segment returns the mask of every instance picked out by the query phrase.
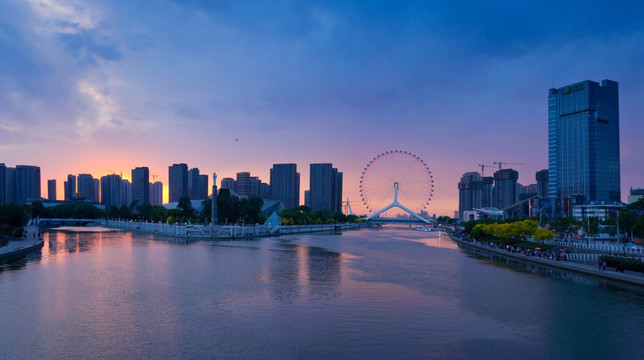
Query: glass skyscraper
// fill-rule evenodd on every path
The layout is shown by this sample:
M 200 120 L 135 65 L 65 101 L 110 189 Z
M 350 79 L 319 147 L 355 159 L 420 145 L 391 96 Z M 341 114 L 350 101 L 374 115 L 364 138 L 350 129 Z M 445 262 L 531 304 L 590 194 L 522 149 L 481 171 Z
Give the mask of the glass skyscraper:
M 618 106 L 618 82 L 604 79 L 601 84 L 591 81 L 584 81 L 556 89 L 549 89 L 548 106 L 549 156 L 548 192 L 549 198 L 560 199 L 562 203 L 567 199 L 576 199 L 572 202 L 596 200 L 620 201 L 619 111 Z

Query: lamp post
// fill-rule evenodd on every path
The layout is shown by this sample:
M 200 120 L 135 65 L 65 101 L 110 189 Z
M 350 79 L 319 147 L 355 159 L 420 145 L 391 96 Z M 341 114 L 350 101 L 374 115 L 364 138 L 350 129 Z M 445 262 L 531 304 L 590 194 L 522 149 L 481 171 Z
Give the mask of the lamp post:
M 542 212 L 543 210 L 548 208 L 551 205 L 548 205 L 539 209 L 539 227 L 541 227 L 542 217 Z

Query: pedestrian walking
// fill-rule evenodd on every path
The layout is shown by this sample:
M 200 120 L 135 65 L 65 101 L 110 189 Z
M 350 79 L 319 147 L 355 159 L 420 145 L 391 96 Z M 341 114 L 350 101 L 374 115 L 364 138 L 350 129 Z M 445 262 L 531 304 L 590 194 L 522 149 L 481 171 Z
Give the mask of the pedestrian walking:
M 602 261 L 602 270 L 606 270 L 606 265 L 607 267 L 606 261 Z

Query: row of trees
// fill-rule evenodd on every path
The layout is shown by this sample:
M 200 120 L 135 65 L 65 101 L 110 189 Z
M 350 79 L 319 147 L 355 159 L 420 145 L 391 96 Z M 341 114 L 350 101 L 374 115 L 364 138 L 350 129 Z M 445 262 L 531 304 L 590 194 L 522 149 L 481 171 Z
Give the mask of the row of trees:
M 353 222 L 358 222 L 359 220 L 357 216 L 353 215 L 346 215 L 340 212 L 333 212 L 329 210 L 322 210 L 312 211 L 308 206 L 298 206 L 300 207 L 286 209 L 281 212 L 282 224 L 287 225 L 304 225 L 327 224 Z

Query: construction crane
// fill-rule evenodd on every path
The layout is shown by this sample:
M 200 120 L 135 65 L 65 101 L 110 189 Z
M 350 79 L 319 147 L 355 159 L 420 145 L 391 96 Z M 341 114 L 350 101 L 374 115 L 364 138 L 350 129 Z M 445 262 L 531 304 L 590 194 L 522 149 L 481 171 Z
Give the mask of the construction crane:
M 493 168 L 494 166 L 483 164 L 479 164 L 477 165 L 481 167 L 481 176 L 484 177 L 484 168 L 486 167 Z
M 153 181 L 154 182 L 156 182 L 156 178 L 159 177 L 155 174 L 152 175 Z
M 112 170 L 109 170 L 108 168 L 108 173 L 109 171 L 112 175 L 116 175 L 116 172 Z M 122 172 L 119 171 L 119 175 L 122 179 Z
M 492 164 L 499 165 L 499 170 L 503 169 L 502 168 L 503 163 L 504 164 L 515 165 L 525 165 L 521 163 L 502 162 L 493 162 L 494 163 Z

